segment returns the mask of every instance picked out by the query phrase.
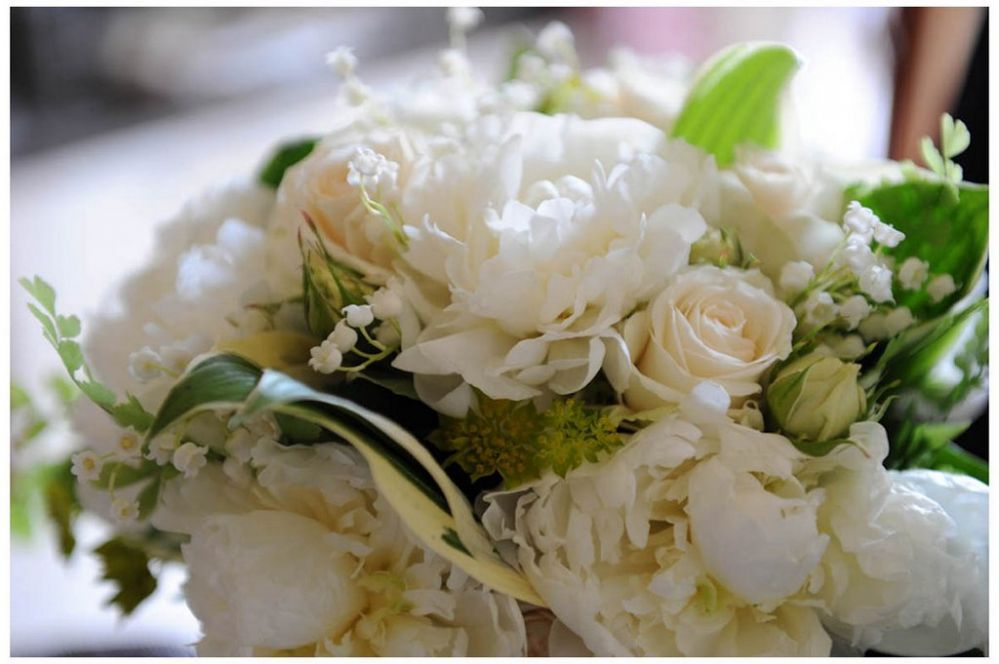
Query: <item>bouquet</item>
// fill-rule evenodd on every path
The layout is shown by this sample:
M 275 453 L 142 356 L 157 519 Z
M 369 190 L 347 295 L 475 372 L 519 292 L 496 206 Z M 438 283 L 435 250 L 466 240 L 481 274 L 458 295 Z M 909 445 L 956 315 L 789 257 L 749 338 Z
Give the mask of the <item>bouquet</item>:
M 365 86 L 349 48 L 330 53 L 329 64 L 343 79 L 330 133 L 286 143 L 254 177 L 212 190 L 189 204 L 159 235 L 155 260 L 123 285 L 120 309 L 91 319 L 82 343 L 80 319 L 57 310 L 54 289 L 40 278 L 22 280 L 43 330 L 88 402 L 77 409 L 73 425 L 86 442 L 54 477 L 51 497 L 66 552 L 80 506 L 117 523 L 114 537 L 96 550 L 126 614 L 154 591 L 160 566 L 177 562 L 187 569 L 186 600 L 203 627 L 198 653 L 208 655 L 825 655 L 839 653 L 951 654 L 987 646 L 987 466 L 951 443 L 966 426 L 950 413 L 986 380 L 988 319 L 982 274 L 987 253 L 988 187 L 963 182 L 954 158 L 971 140 L 963 123 L 944 116 L 940 144 L 924 141 L 924 163 L 841 164 L 780 146 L 783 91 L 800 64 L 795 52 L 779 44 L 747 43 L 727 48 L 695 70 L 682 62 L 617 54 L 606 68 L 580 69 L 569 29 L 555 22 L 515 55 L 507 80 L 494 85 L 476 78 L 462 47 L 479 14 L 467 8 L 450 11 L 452 45 L 426 77 L 388 95 Z

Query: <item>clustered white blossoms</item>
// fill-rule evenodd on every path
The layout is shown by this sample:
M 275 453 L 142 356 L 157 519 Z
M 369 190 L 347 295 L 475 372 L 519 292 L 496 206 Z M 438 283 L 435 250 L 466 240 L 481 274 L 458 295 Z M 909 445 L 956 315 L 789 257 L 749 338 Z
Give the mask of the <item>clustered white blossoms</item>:
M 333 51 L 326 62 L 342 79 L 336 127 L 284 173 L 278 187 L 240 183 L 199 198 L 163 231 L 156 261 L 121 289 L 122 312 L 98 318 L 85 349 L 97 374 L 150 407 L 163 401 L 178 378 L 208 352 L 232 351 L 324 390 L 392 372 L 409 382 L 406 398 L 442 421 L 441 438 L 453 445 L 489 443 L 489 415 L 516 401 L 499 439 L 509 450 L 488 449 L 477 457 L 498 464 L 474 478 L 504 474 L 503 460 L 548 445 L 557 452 L 595 437 L 620 443 L 555 471 L 545 466 L 532 480 L 477 496 L 483 527 L 507 563 L 528 582 L 551 613 L 546 648 L 551 654 L 642 655 L 828 655 L 832 648 L 927 654 L 958 652 L 987 645 L 987 488 L 934 471 L 887 472 L 882 465 L 890 446 L 857 376 L 869 345 L 897 335 L 917 321 L 899 294 L 917 290 L 936 303 L 958 290 L 954 278 L 914 255 L 896 265 L 891 253 L 905 235 L 843 192 L 854 174 L 837 172 L 810 156 L 739 146 L 732 164 L 720 168 L 711 152 L 669 135 L 692 82 L 689 64 L 618 53 L 609 69 L 581 70 L 570 30 L 553 23 L 516 63 L 514 78 L 497 86 L 476 79 L 464 53 L 465 34 L 482 20 L 478 9 L 450 10 L 451 43 L 438 72 L 391 97 L 364 86 L 351 49 Z M 84 502 L 124 523 L 147 519 L 156 530 L 182 535 L 187 601 L 203 627 L 198 653 L 210 655 L 524 655 L 530 640 L 519 603 L 439 554 L 393 509 L 361 455 L 331 433 L 292 445 L 282 423 L 268 415 L 241 421 L 226 402 L 146 441 L 84 411 L 77 425 L 93 445 L 71 458 Z M 160 475 L 154 502 L 116 477 L 149 463 Z M 592 392 L 613 395 L 580 408 L 597 420 L 542 419 Z M 446 422 L 474 421 L 461 437 L 448 438 Z M 809 454 L 808 444 L 838 443 L 822 454 Z

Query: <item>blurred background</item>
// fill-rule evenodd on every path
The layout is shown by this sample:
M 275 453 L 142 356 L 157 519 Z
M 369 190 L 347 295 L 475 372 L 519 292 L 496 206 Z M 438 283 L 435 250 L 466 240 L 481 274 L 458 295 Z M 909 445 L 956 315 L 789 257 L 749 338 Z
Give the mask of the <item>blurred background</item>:
M 57 288 L 61 310 L 85 314 L 97 310 L 124 276 L 141 265 L 153 250 L 154 229 L 207 184 L 253 173 L 272 145 L 284 139 L 320 132 L 332 123 L 330 112 L 338 81 L 324 66 L 324 54 L 340 45 L 354 46 L 365 82 L 373 86 L 394 85 L 432 67 L 448 35 L 442 8 L 12 8 L 11 13 L 11 278 L 40 273 Z M 988 182 L 988 10 L 980 8 L 726 8 L 600 9 L 486 8 L 484 25 L 472 37 L 468 52 L 476 67 L 499 79 L 517 42 L 555 18 L 571 25 L 584 66 L 600 63 L 611 46 L 627 46 L 642 54 L 676 52 L 696 61 L 735 41 L 762 39 L 789 42 L 806 62 L 792 89 L 803 143 L 839 159 L 917 158 L 919 137 L 936 135 L 939 115 L 947 110 L 967 123 L 974 141 L 960 160 L 967 180 Z M 111 593 L 88 550 L 101 539 L 103 525 L 86 521 L 75 556 L 64 562 L 43 519 L 32 519 L 30 526 L 11 540 L 11 642 L 13 655 L 72 654 L 187 654 L 199 631 L 180 598 L 181 570 L 168 570 L 154 599 L 125 621 L 103 603 Z M 40 412 L 62 408 L 48 378 L 59 369 L 55 355 L 43 340 L 16 284 L 11 291 L 11 379 L 33 397 Z M 66 429 L 51 427 L 30 446 L 12 445 L 12 469 L 69 445 Z M 987 411 L 963 442 L 987 455 Z

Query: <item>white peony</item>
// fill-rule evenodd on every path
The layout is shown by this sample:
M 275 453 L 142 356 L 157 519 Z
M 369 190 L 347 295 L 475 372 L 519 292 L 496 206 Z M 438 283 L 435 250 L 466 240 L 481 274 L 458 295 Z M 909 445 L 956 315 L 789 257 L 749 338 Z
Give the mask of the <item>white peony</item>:
M 829 630 L 857 650 L 873 649 L 899 655 L 947 655 L 987 646 L 988 626 L 987 516 L 988 488 L 973 479 L 924 470 L 887 472 L 881 464 L 888 451 L 887 437 L 881 425 L 866 422 L 853 425 L 849 436 L 861 446 L 842 446 L 826 457 L 812 461 L 805 473 L 825 487 L 826 499 L 819 511 L 820 527 L 832 537 L 822 565 L 823 585 L 817 596 L 823 600 L 824 622 Z
M 761 391 L 759 382 L 764 372 L 775 362 L 789 356 L 796 320 L 790 308 L 774 297 L 771 282 L 759 272 L 709 266 L 696 266 L 677 275 L 646 309 L 635 313 L 624 322 L 621 335 L 609 338 L 605 370 L 613 386 L 624 394 L 625 402 L 634 410 L 648 410 L 679 401 L 701 381 L 709 380 L 722 386 L 737 403 Z
M 356 451 L 336 444 L 286 448 L 264 438 L 253 450 L 252 461 L 257 470 L 256 483 L 246 488 L 229 480 L 218 465 L 207 466 L 194 478 L 169 482 L 162 504 L 152 521 L 159 529 L 190 534 L 191 540 L 181 548 L 190 576 L 184 590 L 189 604 L 202 625 L 204 636 L 197 649 L 201 655 L 257 655 L 514 656 L 524 654 L 525 640 L 523 621 L 515 600 L 488 590 L 418 543 L 375 489 L 371 477 Z
M 600 368 L 605 351 L 601 338 L 638 303 L 654 296 L 687 260 L 690 245 L 706 229 L 700 209 L 711 207 L 711 160 L 683 143 L 668 143 L 657 129 L 635 120 L 611 119 L 587 121 L 572 117 L 517 114 L 506 125 L 483 126 L 485 146 L 474 141 L 450 159 L 426 164 L 424 178 L 412 177 L 402 212 L 409 222 L 423 215 L 423 226 L 412 231 L 406 259 L 415 272 L 426 327 L 395 361 L 395 366 L 417 374 L 417 386 L 425 400 L 448 414 L 461 415 L 469 408 L 472 386 L 494 399 L 528 399 L 549 391 L 569 395 L 587 385 Z
M 816 511 L 822 492 L 807 494 L 791 472 L 802 456 L 786 439 L 736 425 L 724 416 L 729 401 L 721 388 L 706 384 L 684 403 L 681 416 L 665 417 L 633 437 L 628 446 L 606 461 L 577 468 L 562 479 L 551 474 L 524 489 L 488 496 L 484 525 L 511 552 L 559 621 L 578 635 L 592 653 L 600 656 L 675 655 L 821 655 L 829 653 L 830 641 L 805 595 L 828 539 L 817 532 Z

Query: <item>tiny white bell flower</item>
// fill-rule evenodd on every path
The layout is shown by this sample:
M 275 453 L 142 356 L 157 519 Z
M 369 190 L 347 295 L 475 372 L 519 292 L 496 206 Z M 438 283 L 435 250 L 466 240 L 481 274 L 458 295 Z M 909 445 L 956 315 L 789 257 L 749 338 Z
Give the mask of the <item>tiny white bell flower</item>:
M 476 7 L 450 7 L 447 12 L 447 22 L 452 29 L 465 33 L 469 32 L 479 26 L 482 22 L 484 18 L 484 14 L 482 10 Z
M 357 332 L 348 323 L 345 319 L 341 319 L 336 325 L 333 331 L 328 338 L 338 349 L 341 353 L 345 353 L 353 349 L 357 342 L 358 338 Z
M 552 21 L 544 28 L 537 37 L 536 44 L 538 52 L 550 60 L 563 61 L 571 61 L 575 60 L 574 38 L 572 32 L 564 23 L 557 21 Z
M 868 208 L 864 207 L 857 201 L 851 201 L 848 206 L 843 218 L 843 222 L 847 229 L 853 233 L 861 237 L 869 244 L 874 234 L 874 228 L 880 221 L 878 217 Z
M 354 55 L 352 47 L 341 46 L 326 55 L 326 64 L 339 76 L 344 79 L 352 78 L 358 62 L 357 57 Z
M 847 322 L 850 330 L 856 329 L 862 320 L 871 313 L 871 308 L 866 298 L 861 295 L 855 295 L 846 299 L 840 306 L 839 312 L 841 317 Z
M 319 373 L 330 374 L 335 372 L 342 364 L 343 357 L 341 352 L 331 340 L 328 339 L 323 341 L 320 345 L 311 349 L 310 354 L 309 366 Z
M 938 303 L 943 299 L 956 291 L 956 285 L 952 276 L 948 274 L 943 274 L 935 277 L 930 281 L 927 287 L 927 291 L 934 303 Z
M 862 292 L 870 296 L 875 302 L 882 303 L 892 300 L 892 275 L 891 271 L 884 267 L 879 265 L 870 265 L 859 277 L 859 286 Z
M 385 323 L 379 326 L 374 337 L 378 342 L 387 347 L 393 347 L 399 344 L 401 339 L 399 333 L 393 325 Z
M 341 310 L 349 326 L 356 328 L 361 328 L 366 327 L 374 321 L 374 315 L 371 305 L 348 305 Z
M 196 476 L 202 467 L 206 465 L 207 461 L 206 457 L 207 449 L 192 442 L 186 442 L 176 449 L 173 454 L 172 462 L 174 467 L 183 473 L 185 478 L 192 478 Z
M 118 523 L 124 524 L 133 522 L 138 518 L 139 510 L 138 505 L 136 501 L 118 496 L 113 498 L 111 505 L 111 511 L 114 518 Z
M 793 261 L 785 264 L 781 270 L 779 281 L 780 288 L 787 293 L 792 294 L 798 293 L 804 290 L 815 275 L 813 266 L 809 263 L 805 261 Z
M 838 313 L 838 308 L 829 293 L 824 291 L 813 291 L 809 295 L 804 304 L 805 316 L 805 320 L 810 324 L 816 327 L 821 327 L 835 319 Z
M 237 486 L 243 488 L 248 487 L 253 479 L 253 475 L 249 467 L 234 457 L 227 457 L 222 465 L 223 473 Z
M 93 481 L 99 479 L 104 464 L 100 457 L 91 450 L 86 450 L 72 455 L 71 459 L 72 465 L 71 470 L 72 474 L 82 481 Z
M 146 458 L 154 461 L 159 465 L 165 465 L 171 461 L 173 454 L 177 447 L 177 441 L 173 435 L 163 435 L 155 438 L 150 442 L 149 449 L 146 454 Z
M 394 292 L 386 288 L 382 288 L 377 291 L 368 298 L 374 317 L 381 320 L 385 320 L 398 317 L 402 313 L 403 303 L 400 297 Z
M 146 346 L 138 351 L 132 353 L 128 359 L 130 375 L 138 381 L 142 383 L 148 382 L 157 378 L 162 374 L 162 368 L 163 361 L 159 354 L 152 350 L 150 347 Z
M 137 436 L 131 433 L 125 433 L 119 439 L 116 448 L 116 456 L 122 459 L 130 459 L 139 457 L 141 454 L 142 443 Z
M 878 220 L 873 227 L 873 234 L 874 240 L 884 246 L 892 248 L 896 247 L 905 237 L 904 233 L 896 229 L 892 226 Z
M 911 311 L 906 307 L 899 307 L 886 314 L 885 322 L 889 336 L 894 336 L 912 325 L 914 321 Z
M 240 427 L 233 431 L 225 442 L 225 448 L 229 458 L 234 459 L 240 463 L 246 463 L 250 461 L 252 450 L 256 443 L 257 437 L 252 432 L 245 428 Z
M 898 270 L 897 277 L 903 288 L 910 290 L 915 290 L 921 287 L 927 278 L 928 274 L 928 263 L 914 256 L 905 259 Z

